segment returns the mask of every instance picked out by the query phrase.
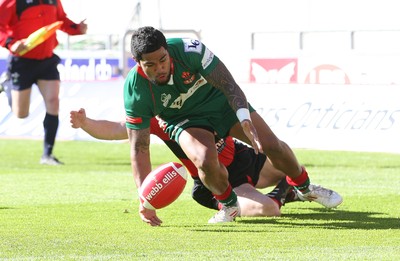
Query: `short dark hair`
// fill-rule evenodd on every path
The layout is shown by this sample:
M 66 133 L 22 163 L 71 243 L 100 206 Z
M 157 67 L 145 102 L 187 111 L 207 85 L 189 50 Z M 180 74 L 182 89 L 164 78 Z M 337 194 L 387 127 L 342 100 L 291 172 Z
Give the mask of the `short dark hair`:
M 140 61 L 142 59 L 142 55 L 153 52 L 163 47 L 167 50 L 167 45 L 165 36 L 162 32 L 150 26 L 144 26 L 146 27 L 141 27 L 134 31 L 131 40 L 131 52 L 133 57 L 136 61 Z

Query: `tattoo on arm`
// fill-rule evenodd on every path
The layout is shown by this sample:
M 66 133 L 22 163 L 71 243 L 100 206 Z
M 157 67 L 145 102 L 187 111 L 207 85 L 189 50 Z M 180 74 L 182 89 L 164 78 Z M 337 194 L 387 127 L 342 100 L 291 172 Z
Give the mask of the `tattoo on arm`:
M 148 129 L 138 130 L 134 130 L 128 129 L 128 132 L 129 140 L 131 144 L 131 149 L 135 151 L 137 153 L 144 153 L 148 151 L 149 150 L 150 140 L 150 132 L 149 127 Z
M 141 188 L 140 187 L 143 181 L 151 170 L 150 151 L 149 145 L 150 143 L 150 128 L 139 130 L 133 130 L 128 128 L 127 130 L 129 138 L 130 144 L 130 149 L 131 163 L 132 171 L 137 188 Z
M 225 94 L 232 108 L 236 111 L 240 108 L 248 108 L 246 96 L 238 85 L 229 71 L 224 64 L 223 64 L 221 60 L 214 70 L 208 75 L 205 78 L 211 85 L 220 90 Z

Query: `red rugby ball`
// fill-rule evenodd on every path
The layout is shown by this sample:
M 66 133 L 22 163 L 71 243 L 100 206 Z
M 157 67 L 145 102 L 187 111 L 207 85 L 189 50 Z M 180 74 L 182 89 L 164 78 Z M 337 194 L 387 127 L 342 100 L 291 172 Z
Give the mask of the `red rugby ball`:
M 166 207 L 177 199 L 183 191 L 185 187 L 187 180 L 187 173 L 185 168 L 182 164 L 174 162 L 170 162 L 162 165 L 150 172 L 143 182 L 139 190 L 140 200 L 142 204 L 145 208 L 152 209 L 158 209 Z

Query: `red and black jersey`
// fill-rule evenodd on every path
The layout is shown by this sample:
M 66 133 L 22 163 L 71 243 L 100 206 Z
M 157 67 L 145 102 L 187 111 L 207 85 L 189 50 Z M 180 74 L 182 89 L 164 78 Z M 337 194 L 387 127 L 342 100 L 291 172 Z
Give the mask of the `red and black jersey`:
M 60 0 L 0 0 L 0 45 L 4 47 L 9 48 L 15 41 L 27 38 L 30 34 L 39 29 L 57 21 L 62 21 L 63 23 L 61 30 L 70 35 L 76 35 L 81 34 L 77 24 L 70 20 L 65 13 Z M 23 55 L 23 57 L 33 59 L 43 59 L 51 57 L 54 49 L 58 44 L 56 33 L 47 40 L 30 51 Z

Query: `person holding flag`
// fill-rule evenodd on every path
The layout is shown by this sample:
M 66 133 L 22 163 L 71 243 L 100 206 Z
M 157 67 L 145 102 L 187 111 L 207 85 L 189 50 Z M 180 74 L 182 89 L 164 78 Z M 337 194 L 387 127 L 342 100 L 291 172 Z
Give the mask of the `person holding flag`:
M 0 84 L 0 92 L 6 90 L 11 96 L 9 102 L 13 112 L 18 118 L 25 118 L 29 116 L 30 97 L 33 84 L 37 85 L 45 103 L 46 112 L 43 123 L 44 131 L 44 146 L 40 164 L 57 165 L 64 164 L 52 155 L 59 123 L 59 100 L 60 76 L 57 67 L 61 59 L 53 52 L 58 44 L 55 32 L 59 29 L 70 35 L 78 35 L 85 34 L 87 30 L 87 24 L 83 21 L 76 23 L 70 20 L 64 10 L 60 0 L 0 0 L 0 46 L 6 48 L 11 52 L 8 61 L 8 67 Z

